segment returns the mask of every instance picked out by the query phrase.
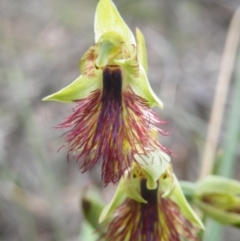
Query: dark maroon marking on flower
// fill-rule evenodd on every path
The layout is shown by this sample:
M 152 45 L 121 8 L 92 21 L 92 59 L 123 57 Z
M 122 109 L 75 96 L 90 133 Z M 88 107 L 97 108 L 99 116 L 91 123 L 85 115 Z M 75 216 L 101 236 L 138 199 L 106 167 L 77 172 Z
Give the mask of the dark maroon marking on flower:
M 151 190 L 147 189 L 146 184 L 146 180 L 142 178 L 141 183 L 141 196 L 148 202 L 145 204 L 141 204 L 141 212 L 140 221 L 138 225 L 141 230 L 141 236 L 146 237 L 146 238 L 142 240 L 150 241 L 157 241 L 159 236 L 158 223 L 159 223 L 158 210 L 158 188 Z M 136 238 L 139 239 L 139 235 L 137 235 Z
M 104 108 L 104 103 L 105 105 L 109 104 L 107 102 L 111 101 L 117 103 L 120 107 L 122 104 L 122 76 L 121 71 L 120 69 L 116 69 L 112 71 L 108 68 L 105 68 L 103 71 L 103 86 L 102 99 L 101 97 L 102 103 L 102 108 Z
M 167 153 L 171 155 L 171 151 L 164 147 L 153 138 L 150 130 L 154 127 L 161 135 L 167 135 L 168 133 L 160 128 L 160 125 L 164 124 L 149 107 L 147 101 L 137 95 L 131 90 L 130 86 L 122 91 L 122 76 L 121 69 L 117 68 L 111 68 L 107 67 L 103 69 L 103 79 L 102 88 L 92 92 L 88 97 L 80 100 L 76 100 L 77 105 L 73 110 L 73 114 L 68 117 L 65 121 L 58 126 L 60 128 L 72 128 L 66 133 L 66 140 L 68 147 L 68 159 L 71 155 L 77 161 L 83 172 L 87 171 L 97 164 L 101 164 L 102 168 L 101 178 L 106 185 L 110 182 L 117 183 L 124 174 L 125 170 L 130 167 L 132 160 L 134 160 L 134 154 L 144 154 L 157 148 L 160 148 Z
M 154 190 L 148 190 L 146 186 L 146 180 L 141 180 L 141 195 L 147 202 L 146 204 L 137 202 L 131 199 L 127 198 L 122 205 L 117 208 L 113 215 L 113 219 L 109 224 L 106 233 L 101 236 L 100 240 L 104 240 L 111 241 L 109 240 L 120 241 L 125 240 L 126 237 L 130 237 L 125 241 L 182 241 L 180 240 L 199 241 L 195 234 L 196 234 L 196 229 L 181 213 L 178 207 L 174 202 L 167 198 L 162 198 L 157 188 Z
M 110 182 L 114 183 L 118 182 L 127 167 L 130 166 L 130 160 L 129 153 L 124 154 L 123 148 L 125 135 L 123 114 L 122 99 L 122 79 L 121 70 L 119 69 L 110 70 L 109 68 L 105 68 L 103 72 L 103 88 L 101 100 L 101 108 L 98 119 L 95 134 L 93 138 L 93 143 L 97 143 L 97 152 L 102 158 L 102 178 L 106 184 Z

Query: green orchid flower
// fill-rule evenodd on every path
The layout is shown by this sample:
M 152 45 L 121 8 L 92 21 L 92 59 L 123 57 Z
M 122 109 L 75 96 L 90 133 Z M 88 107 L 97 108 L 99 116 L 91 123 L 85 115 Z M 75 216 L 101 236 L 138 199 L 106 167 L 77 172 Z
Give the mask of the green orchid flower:
M 202 210 L 204 214 L 212 218 L 221 223 L 240 227 L 240 182 L 238 181 L 218 176 L 209 176 L 197 182 L 195 186 L 194 185 L 193 200 L 194 204 Z
M 80 61 L 80 65 L 81 75 L 76 80 L 66 87 L 59 91 L 42 99 L 45 101 L 56 101 L 66 103 L 76 103 L 73 113 L 63 122 L 57 127 L 62 128 L 69 128 L 66 137 L 69 155 L 78 162 L 83 172 L 90 169 L 97 164 L 101 164 L 102 168 L 102 179 L 106 185 L 110 182 L 117 183 L 124 174 L 125 170 L 129 168 L 133 160 L 137 162 L 134 156 L 145 155 L 149 152 L 159 148 L 166 153 L 171 154 L 171 152 L 156 141 L 151 134 L 151 130 L 157 130 L 160 134 L 167 135 L 166 131 L 162 130 L 161 125 L 167 123 L 158 119 L 156 115 L 150 108 L 154 106 L 163 107 L 162 103 L 154 93 L 151 88 L 147 76 L 147 60 L 145 42 L 143 35 L 137 28 L 137 44 L 133 34 L 121 17 L 112 1 L 110 0 L 100 0 L 97 7 L 94 26 L 95 34 L 95 45 L 89 48 Z
M 101 235 L 101 240 L 128 241 L 133 241 L 154 240 L 165 241 L 198 240 L 196 236 L 199 229 L 205 229 L 201 221 L 190 207 L 183 194 L 176 178 L 172 171 L 170 163 L 164 172 L 158 172 L 162 175 L 156 181 L 156 188 L 153 189 L 148 187 L 148 182 L 152 182 L 146 174 L 146 169 L 143 168 L 134 163 L 131 169 L 128 170 L 126 176 L 121 180 L 114 196 L 110 203 L 104 208 L 100 216 L 99 221 L 105 227 L 107 227 L 107 231 Z

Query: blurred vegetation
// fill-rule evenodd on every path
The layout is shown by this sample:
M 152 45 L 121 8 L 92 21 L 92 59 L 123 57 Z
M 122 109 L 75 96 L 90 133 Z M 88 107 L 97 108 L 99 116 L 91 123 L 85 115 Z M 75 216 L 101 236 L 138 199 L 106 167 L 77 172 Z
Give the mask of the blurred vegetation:
M 41 99 L 72 82 L 79 74 L 78 64 L 79 60 L 88 47 L 94 43 L 93 21 L 97 0 L 57 0 L 0 0 L 0 241 L 24 241 L 28 240 L 41 241 L 78 241 L 82 223 L 82 217 L 79 202 L 84 186 L 89 183 L 94 183 L 102 188 L 99 178 L 98 168 L 89 173 L 81 174 L 76 163 L 66 161 L 66 149 L 57 150 L 63 145 L 62 131 L 53 128 L 71 112 L 72 105 L 65 105 L 57 103 L 42 103 Z M 144 33 L 148 49 L 149 65 L 149 77 L 151 84 L 165 104 L 165 108 L 160 114 L 162 118 L 172 120 L 171 124 L 174 128 L 173 135 L 162 140 L 178 156 L 172 160 L 174 169 L 179 179 L 195 181 L 199 174 L 214 93 L 229 22 L 239 3 L 237 0 L 114 0 L 120 13 L 133 31 L 138 27 Z M 233 228 L 226 228 L 222 240 L 239 241 L 240 232 Z M 229 128 L 224 117 L 219 143 L 219 154 L 225 141 L 226 132 Z M 236 165 L 234 169 L 234 177 L 240 180 L 239 149 L 235 154 Z M 109 200 L 115 187 L 109 186 L 102 193 L 104 199 Z M 230 88 L 232 94 L 236 76 L 232 77 Z M 227 102 L 227 108 L 232 106 L 231 93 Z M 239 148 L 239 134 L 235 144 Z

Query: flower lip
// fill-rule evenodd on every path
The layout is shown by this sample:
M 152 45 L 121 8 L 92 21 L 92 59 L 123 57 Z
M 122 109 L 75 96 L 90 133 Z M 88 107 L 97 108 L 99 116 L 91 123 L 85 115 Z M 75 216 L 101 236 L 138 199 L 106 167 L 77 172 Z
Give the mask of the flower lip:
M 197 229 L 182 213 L 177 203 L 168 198 L 162 198 L 161 194 L 158 189 L 160 189 L 161 181 L 157 181 L 157 188 L 153 190 L 149 190 L 147 187 L 147 179 L 140 177 L 140 190 L 142 197 L 148 202 L 144 203 L 138 202 L 128 197 L 124 198 L 122 202 L 116 209 L 112 216 L 112 219 L 109 224 L 107 232 L 101 235 L 101 240 L 130 241 L 134 240 L 141 241 L 179 241 L 183 239 L 185 240 L 198 241 L 196 235 Z
M 151 202 L 155 202 L 157 203 L 158 187 L 152 190 L 148 189 L 147 186 L 147 181 L 146 179 L 142 179 L 140 183 L 141 183 L 141 195 L 143 198 L 144 199 L 148 202 L 153 203 Z
M 142 223 L 137 226 L 141 225 L 141 229 L 139 231 L 141 230 L 141 236 L 146 236 L 146 240 L 150 240 L 153 241 L 158 239 L 159 235 L 159 229 L 157 224 L 160 222 L 158 212 L 159 212 L 158 207 L 158 188 L 157 188 L 153 190 L 149 190 L 147 187 L 147 183 L 146 179 L 142 179 L 141 182 L 141 194 L 144 199 L 148 201 L 145 205 L 145 203 L 140 204 L 141 206 L 141 217 L 139 221 Z
M 102 108 L 104 108 L 104 103 L 110 100 L 110 99 L 116 102 L 120 105 L 121 105 L 122 101 L 122 77 L 121 70 L 119 69 L 115 69 L 111 70 L 110 68 L 106 67 L 103 71 L 103 88 L 102 99 L 103 104 Z

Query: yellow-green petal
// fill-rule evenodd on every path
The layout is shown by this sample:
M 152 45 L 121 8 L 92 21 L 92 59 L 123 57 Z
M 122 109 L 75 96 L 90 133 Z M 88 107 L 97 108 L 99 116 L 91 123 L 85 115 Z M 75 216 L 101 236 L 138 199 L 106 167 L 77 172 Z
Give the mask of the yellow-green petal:
M 131 45 L 137 46 L 136 45 L 135 39 L 133 34 L 120 15 L 117 9 L 114 4 L 111 0 L 100 0 L 97 7 L 95 15 L 94 29 L 95 31 L 95 42 L 97 43 L 101 36 L 107 32 L 111 31 L 115 31 L 116 32 L 124 38 L 125 42 L 129 49 L 130 51 L 131 49 Z
M 159 184 L 158 191 L 161 193 L 162 197 L 162 198 L 169 197 L 172 191 L 175 186 L 175 180 L 173 175 L 171 163 L 170 165 L 169 163 L 168 167 L 164 173 L 160 176 L 159 180 Z
M 154 150 L 156 151 L 152 151 L 147 154 L 143 155 L 135 155 L 134 157 L 135 159 L 144 171 L 145 174 L 147 179 L 147 188 L 151 190 L 157 188 L 157 181 L 164 172 L 168 169 L 170 162 L 170 157 L 165 153 L 160 150 Z
M 100 80 L 102 76 L 97 76 L 97 78 L 94 78 L 90 79 L 85 77 L 81 75 L 76 80 L 66 87 L 55 93 L 43 98 L 43 101 L 56 101 L 65 103 L 69 103 L 75 100 L 81 99 L 89 96 L 91 93 L 93 91 L 100 88 L 101 84 Z
M 100 215 L 99 219 L 99 223 L 100 223 L 107 219 L 118 206 L 123 202 L 126 197 L 125 192 L 125 184 L 122 178 L 121 181 L 119 183 L 115 193 L 111 201 L 105 206 Z
M 201 229 L 204 229 L 204 226 L 201 220 L 200 219 L 192 209 L 190 205 L 188 203 L 182 191 L 179 183 L 175 175 L 173 174 L 175 185 L 170 194 L 168 198 L 169 198 L 175 202 L 179 207 L 182 214 L 190 221 L 194 224 Z
M 139 78 L 133 78 L 130 74 L 128 80 L 131 87 L 134 92 L 141 97 L 146 100 L 147 100 L 150 107 L 157 106 L 161 108 L 163 108 L 163 104 L 162 102 L 156 95 L 153 91 L 150 85 L 145 71 L 143 67 L 139 63 Z
M 147 203 L 147 201 L 142 197 L 141 190 L 141 179 L 139 175 L 142 175 L 140 168 L 137 165 L 133 164 L 130 173 L 129 171 L 129 175 L 124 178 L 123 181 L 125 188 L 125 192 L 128 197 L 136 201 L 137 202 L 143 203 Z
M 144 35 L 142 33 L 137 27 L 136 30 L 137 46 L 137 57 L 139 62 L 143 67 L 146 73 L 148 73 L 148 66 L 147 53 L 145 41 Z

